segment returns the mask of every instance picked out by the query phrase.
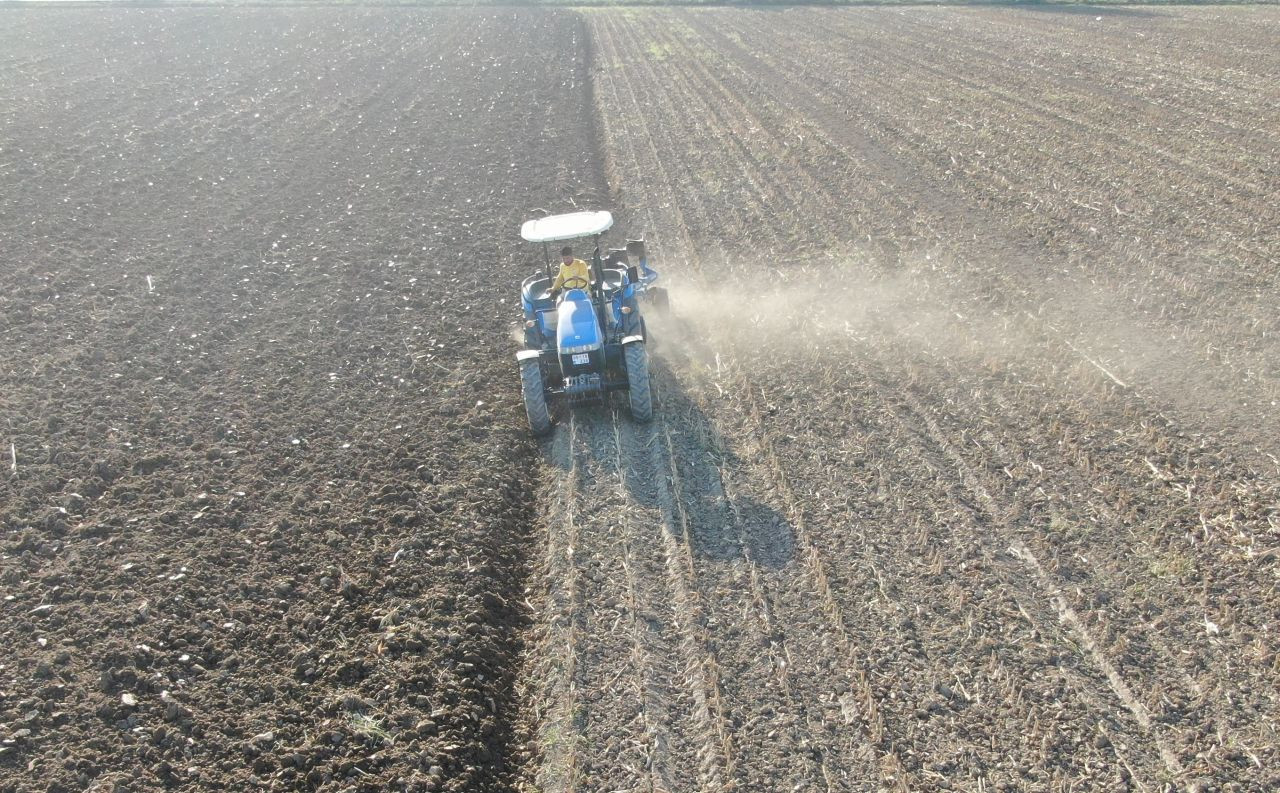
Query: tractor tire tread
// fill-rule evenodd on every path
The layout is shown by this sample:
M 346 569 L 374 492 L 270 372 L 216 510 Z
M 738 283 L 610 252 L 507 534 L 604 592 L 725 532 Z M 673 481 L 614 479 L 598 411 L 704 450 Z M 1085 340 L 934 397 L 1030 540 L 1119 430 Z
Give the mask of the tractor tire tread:
M 526 411 L 532 432 L 539 436 L 546 435 L 552 428 L 552 420 L 547 402 L 541 366 L 537 360 L 520 362 L 522 391 Z
M 629 396 L 630 410 L 634 420 L 644 423 L 652 420 L 653 410 L 652 389 L 650 380 L 647 351 L 643 342 L 631 343 L 625 347 L 625 362 L 629 386 Z

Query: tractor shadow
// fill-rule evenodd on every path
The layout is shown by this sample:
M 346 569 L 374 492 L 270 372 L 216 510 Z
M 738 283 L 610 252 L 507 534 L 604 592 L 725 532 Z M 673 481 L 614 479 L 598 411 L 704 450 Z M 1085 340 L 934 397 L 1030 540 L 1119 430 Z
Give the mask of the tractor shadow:
M 721 433 L 682 384 L 681 378 L 661 355 L 651 357 L 651 371 L 660 402 L 655 420 L 649 425 L 635 424 L 624 410 L 618 413 L 619 429 L 632 463 L 624 464 L 623 477 L 630 500 L 662 517 L 661 528 L 689 547 L 695 557 L 715 562 L 751 561 L 767 569 L 782 569 L 795 555 L 795 533 L 788 519 L 764 501 L 769 483 L 754 482 L 737 450 Z
M 580 407 L 573 411 L 574 431 L 568 429 L 569 413 L 562 409 L 556 412 L 556 432 L 542 444 L 543 459 L 559 476 L 574 477 L 575 497 L 584 509 L 593 511 L 596 504 L 618 499 L 611 491 L 621 478 L 625 491 L 626 508 L 637 511 L 633 518 L 649 522 L 655 532 L 664 531 L 689 548 L 695 558 L 716 562 L 751 561 L 771 571 L 785 567 L 795 555 L 795 531 L 787 518 L 762 499 L 776 500 L 771 481 L 759 482 L 730 440 L 723 436 L 688 391 L 679 370 L 714 365 L 714 353 L 683 348 L 677 353 L 659 342 L 649 359 L 656 400 L 654 421 L 642 425 L 630 418 L 624 394 L 616 395 L 612 405 Z

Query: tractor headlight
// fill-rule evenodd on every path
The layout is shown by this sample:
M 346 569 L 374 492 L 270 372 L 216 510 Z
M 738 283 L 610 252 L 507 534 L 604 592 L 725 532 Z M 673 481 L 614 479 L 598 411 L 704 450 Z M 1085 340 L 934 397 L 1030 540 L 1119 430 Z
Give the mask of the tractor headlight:
M 632 307 L 628 306 L 622 306 L 620 310 L 622 314 L 630 314 L 632 311 Z
M 567 354 L 574 354 L 594 351 L 597 345 L 591 344 L 586 345 L 568 346 L 562 348 L 562 353 Z
M 536 321 L 532 319 L 525 321 L 525 327 L 532 328 L 536 326 Z

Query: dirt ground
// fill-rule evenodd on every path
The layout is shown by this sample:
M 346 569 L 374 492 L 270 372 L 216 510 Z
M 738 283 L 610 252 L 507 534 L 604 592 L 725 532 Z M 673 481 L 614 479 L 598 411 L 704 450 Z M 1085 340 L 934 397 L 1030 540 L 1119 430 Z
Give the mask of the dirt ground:
M 1280 787 L 1280 459 L 1280 308 L 1280 12 L 1251 8 L 708 10 L 4 9 L 0 38 L 0 366 L 5 471 L 0 491 L 0 790 L 292 789 L 473 791 L 1268 790 Z M 675 317 L 653 327 L 655 422 L 635 424 L 621 404 L 564 414 L 546 442 L 528 436 L 513 357 L 518 282 L 536 263 L 515 232 L 527 215 L 576 207 L 613 209 L 621 237 L 643 235 L 672 292 Z
M 0 789 L 63 790 L 164 787 L 509 790 L 520 759 L 510 732 L 521 705 L 512 700 L 534 541 L 536 457 L 511 379 L 510 307 L 528 264 L 512 233 L 532 205 L 598 202 L 584 61 L 556 54 L 582 48 L 583 22 L 569 13 L 315 10 L 5 10 L 1 95 L 4 376 L 3 588 Z

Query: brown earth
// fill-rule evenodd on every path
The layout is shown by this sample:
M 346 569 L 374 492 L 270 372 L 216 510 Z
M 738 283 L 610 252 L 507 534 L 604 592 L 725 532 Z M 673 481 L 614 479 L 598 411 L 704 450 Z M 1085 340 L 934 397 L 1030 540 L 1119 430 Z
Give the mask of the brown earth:
M 5 10 L 0 43 L 0 249 L 5 253 L 2 362 L 5 476 L 0 492 L 3 581 L 0 790 L 146 789 L 164 787 L 504 790 L 521 763 L 512 700 L 533 541 L 533 452 L 511 377 L 509 311 L 526 264 L 511 232 L 531 207 L 598 201 L 584 58 L 560 54 L 580 51 L 584 28 L 576 14 L 532 11 L 184 10 Z
M 0 634 L 13 649 L 0 665 L 0 790 L 203 788 L 499 790 L 1267 790 L 1279 787 L 1280 443 L 1276 279 L 1280 257 L 1280 15 L 1272 8 L 623 10 L 600 11 L 6 10 L 0 57 L 0 245 L 10 262 L 0 296 L 4 422 L 17 460 L 0 490 Z M 527 437 L 511 355 L 516 285 L 531 265 L 514 232 L 523 216 L 576 205 L 613 208 L 623 235 L 645 234 L 678 310 L 653 330 L 657 419 L 639 426 L 620 404 L 566 415 L 541 447 Z

